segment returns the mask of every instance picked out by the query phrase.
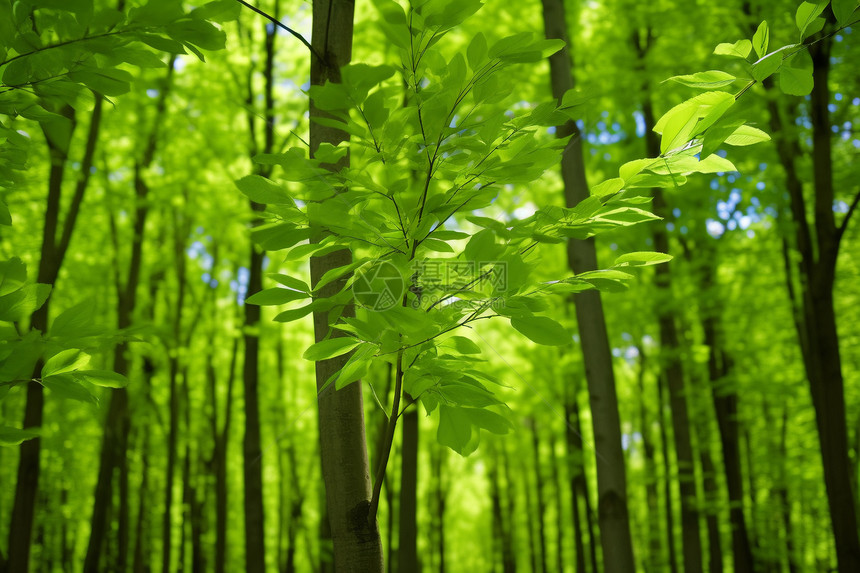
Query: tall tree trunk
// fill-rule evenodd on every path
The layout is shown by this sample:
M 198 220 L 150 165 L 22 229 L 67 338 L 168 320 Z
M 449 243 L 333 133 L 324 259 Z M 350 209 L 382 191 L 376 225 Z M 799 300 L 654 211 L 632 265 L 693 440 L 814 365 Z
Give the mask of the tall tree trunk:
M 643 346 L 637 346 L 639 365 L 637 377 L 640 399 L 640 431 L 642 443 L 644 463 L 647 516 L 659 516 L 658 503 L 657 473 L 655 457 L 655 447 L 651 438 L 651 428 L 652 424 L 646 398 L 648 395 L 645 382 L 647 370 L 647 356 Z M 658 528 L 653 526 L 653 521 L 649 518 L 646 522 L 646 533 L 648 541 L 648 551 L 647 558 L 643 560 L 646 570 L 655 569 L 660 561 L 661 551 L 661 539 Z
M 776 494 L 781 506 L 782 519 L 785 532 L 785 550 L 789 573 L 798 573 L 800 570 L 795 556 L 794 545 L 794 533 L 791 516 L 791 504 L 789 496 L 787 476 L 786 475 L 786 460 L 788 459 L 787 444 L 787 431 L 789 419 L 789 413 L 788 406 L 784 405 L 781 426 L 779 447 L 780 457 L 779 455 L 780 472 L 779 485 Z
M 362 385 L 356 382 L 336 392 L 332 386 L 318 395 L 319 415 L 320 449 L 327 505 L 334 549 L 335 565 L 339 573 L 382 573 L 384 566 L 380 538 L 375 515 L 370 515 L 371 495 L 363 408 Z M 314 54 L 311 59 L 311 85 L 322 85 L 327 81 L 340 82 L 340 67 L 351 60 L 352 47 L 354 0 L 320 0 L 313 3 L 313 22 L 312 43 Z M 311 259 L 311 279 L 315 285 L 327 270 L 349 264 L 352 255 L 347 249 Z M 310 145 L 312 155 L 322 143 L 337 144 L 349 138 L 345 132 L 311 122 Z M 330 376 L 341 369 L 349 356 L 345 355 L 333 359 L 316 362 L 316 376 L 318 393 Z M 314 312 L 315 341 L 320 341 L 329 335 L 328 312 Z M 326 285 L 319 294 L 324 297 L 335 293 L 343 287 L 344 278 Z M 323 116 L 323 112 L 311 103 L 310 114 L 312 118 Z M 349 160 L 345 157 L 340 164 L 331 168 L 341 168 Z
M 102 545 L 108 532 L 107 512 L 113 501 L 113 482 L 115 470 L 119 470 L 121 491 L 128 480 L 127 451 L 131 423 L 128 405 L 128 391 L 124 387 L 110 392 L 108 412 L 106 419 L 91 521 L 90 536 L 84 563 L 84 573 L 94 573 L 100 570 L 99 562 L 102 554 Z M 134 215 L 131 252 L 124 284 L 120 284 L 119 271 L 117 279 L 117 328 L 122 330 L 131 326 L 137 302 L 137 294 L 143 257 L 143 243 L 149 209 L 147 201 L 149 187 L 143 176 L 144 171 L 150 167 L 155 157 L 160 125 L 172 84 L 173 66 L 175 58 L 171 58 L 157 104 L 153 120 L 143 147 L 143 154 L 134 164 Z M 128 496 L 120 494 L 120 518 L 116 535 L 119 541 L 120 573 L 125 572 L 129 533 L 127 520 L 121 518 L 128 514 Z M 121 342 L 114 350 L 114 371 L 123 375 L 129 375 L 128 342 Z M 116 251 L 116 265 L 120 262 L 119 243 L 116 237 L 114 221 L 111 217 L 111 226 Z
M 102 97 L 96 96 L 84 153 L 76 186 L 63 225 L 59 224 L 61 205 L 62 187 L 71 139 L 75 126 L 74 112 L 69 106 L 59 111 L 71 124 L 66 140 L 58 141 L 46 136 L 51 165 L 49 174 L 47 203 L 37 278 L 38 283 L 54 285 L 69 245 L 83 198 L 88 185 L 102 117 Z M 39 484 L 40 468 L 41 438 L 37 437 L 21 443 L 13 506 L 9 531 L 9 554 L 7 564 L 7 573 L 27 573 L 29 569 L 30 550 Z M 43 386 L 32 381 L 27 386 L 26 401 L 23 428 L 36 428 L 41 427 L 44 403 Z M 30 329 L 45 333 L 47 329 L 50 304 L 50 298 L 31 315 Z M 40 377 L 41 363 L 34 369 L 33 378 Z
M 243 383 L 245 418 L 243 442 L 243 459 L 245 535 L 246 570 L 250 573 L 263 573 L 266 567 L 265 548 L 263 486 L 259 402 L 260 306 L 251 304 L 244 304 L 244 340 Z M 264 122 L 262 154 L 275 152 L 274 109 L 274 71 L 276 27 L 267 23 L 265 41 L 265 59 L 263 73 L 264 86 L 263 91 L 264 108 L 262 112 Z M 249 256 L 248 294 L 262 291 L 263 252 L 251 244 Z M 256 155 L 259 149 L 256 139 L 255 118 L 253 112 L 247 115 L 251 140 L 251 156 Z M 248 105 L 254 105 L 253 82 L 249 78 L 248 93 Z M 270 175 L 271 168 L 262 165 L 257 168 L 257 173 L 265 177 Z M 249 201 L 252 212 L 256 214 L 264 209 L 263 205 Z M 279 17 L 279 2 L 275 1 L 273 17 Z M 257 225 L 261 222 L 256 216 L 251 225 Z
M 533 456 L 534 462 L 532 467 L 534 468 L 537 514 L 530 514 L 532 519 L 537 521 L 537 554 L 538 570 L 542 573 L 547 573 L 547 561 L 545 521 L 544 517 L 546 513 L 546 505 L 544 495 L 544 483 L 540 451 L 540 442 L 539 431 L 533 419 L 531 419 L 529 424 L 531 432 Z
M 738 396 L 728 377 L 730 373 L 731 359 L 722 349 L 717 328 L 717 311 L 704 310 L 705 316 L 701 319 L 705 345 L 709 347 L 708 370 L 714 408 L 719 431 L 723 454 L 723 463 L 729 499 L 730 522 L 732 530 L 733 566 L 736 573 L 752 573 L 755 568 L 743 509 L 744 499 L 740 446 L 738 411 Z M 701 292 L 711 293 L 714 269 L 706 262 Z
M 598 491 L 598 513 L 605 570 L 609 573 L 633 571 L 635 567 L 628 515 L 624 456 L 621 442 L 621 432 L 612 360 L 601 299 L 597 291 L 588 291 L 575 295 L 575 305 L 589 391 L 596 456 Z M 572 137 L 562 156 L 561 166 L 566 206 L 573 207 L 589 196 L 580 135 L 574 122 L 570 121 L 557 129 L 557 137 Z M 559 99 L 574 86 L 570 51 L 566 47 L 550 57 L 551 82 L 553 95 Z M 542 0 L 545 34 L 547 38 L 560 39 L 568 43 L 565 9 L 563 0 Z M 591 239 L 586 241 L 572 240 L 568 241 L 568 261 L 572 272 L 579 273 L 597 269 L 595 242 Z
M 839 570 L 844 571 L 860 570 L 860 538 L 858 534 L 855 499 L 851 484 L 851 466 L 849 458 L 845 408 L 844 385 L 833 296 L 833 290 L 840 243 L 860 196 L 856 197 L 842 222 L 837 226 L 833 210 L 834 194 L 832 170 L 831 130 L 828 106 L 830 102 L 829 76 L 832 39 L 825 36 L 808 47 L 813 61 L 814 87 L 811 94 L 810 113 L 812 126 L 814 185 L 814 237 L 808 218 L 802 183 L 794 164 L 801 153 L 797 141 L 785 134 L 779 104 L 772 98 L 768 99 L 771 132 L 775 135 L 780 161 L 784 170 L 794 226 L 794 245 L 801 255 L 798 265 L 801 293 L 797 300 L 796 326 L 816 417 L 829 508 Z
M 164 498 L 164 513 L 162 521 L 162 573 L 169 573 L 172 569 L 172 557 L 173 497 L 179 435 L 179 409 L 181 397 L 179 393 L 179 375 L 187 375 L 187 370 L 181 367 L 179 355 L 171 354 L 168 360 L 169 390 L 169 426 L 166 446 L 167 452 L 167 464 L 165 473 Z M 186 289 L 186 252 L 187 224 L 181 220 L 181 215 L 174 212 L 173 216 L 174 220 L 173 254 L 176 270 L 177 290 L 171 344 L 179 347 L 182 343 L 182 318 Z
M 677 554 L 675 540 L 674 514 L 672 496 L 671 464 L 670 459 L 669 441 L 667 435 L 664 411 L 666 403 L 664 388 L 665 384 L 662 374 L 657 380 L 660 417 L 659 415 L 660 440 L 663 457 L 663 467 L 664 501 L 666 517 L 666 534 L 668 554 L 669 570 L 673 573 L 677 573 Z
M 216 573 L 226 573 L 227 545 L 228 495 L 227 456 L 231 423 L 233 395 L 236 367 L 239 349 L 239 339 L 235 338 L 233 344 L 227 377 L 227 393 L 224 405 L 224 418 L 220 431 L 217 422 L 217 413 L 218 409 L 215 391 L 216 378 L 214 365 L 209 364 L 210 391 L 212 398 L 214 424 L 213 422 L 215 490 L 215 509 L 216 517 L 215 550 L 214 560 Z
M 553 431 L 550 434 L 549 440 L 552 482 L 555 495 L 556 521 L 556 534 L 555 571 L 561 572 L 564 571 L 564 547 L 565 517 L 563 509 L 563 481 L 561 477 L 560 466 L 562 462 L 558 455 L 558 451 L 556 442 L 557 432 Z
M 400 571 L 413 571 L 417 573 L 421 570 L 418 559 L 417 544 L 417 482 L 419 431 L 419 421 L 417 408 L 408 408 L 402 417 L 401 470 L 399 509 L 399 519 L 398 563 Z M 407 396 L 407 400 L 411 402 L 412 398 Z
M 568 465 L 570 484 L 570 490 L 573 520 L 573 529 L 575 553 L 575 573 L 586 573 L 586 559 L 581 510 L 579 505 L 580 495 L 587 497 L 587 492 L 584 488 L 586 483 L 585 479 L 584 456 L 578 405 L 576 401 L 576 393 L 574 389 L 571 395 L 565 396 L 565 421 L 566 452 L 569 461 Z

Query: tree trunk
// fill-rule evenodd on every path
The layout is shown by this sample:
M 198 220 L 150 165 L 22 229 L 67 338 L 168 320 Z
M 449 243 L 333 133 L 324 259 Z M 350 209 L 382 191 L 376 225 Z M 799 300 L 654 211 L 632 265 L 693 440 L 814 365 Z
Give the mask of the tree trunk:
M 647 356 L 643 346 L 637 347 L 639 363 L 639 369 L 637 374 L 640 399 L 640 429 L 644 461 L 647 515 L 656 517 L 659 515 L 658 504 L 657 473 L 655 457 L 655 448 L 651 438 L 651 431 L 652 423 L 646 397 L 648 396 L 645 385 Z M 658 528 L 654 526 L 654 521 L 649 518 L 646 522 L 646 533 L 648 541 L 648 552 L 647 559 L 643 560 L 645 570 L 655 569 L 660 562 L 661 552 L 661 539 Z
M 666 517 L 666 529 L 669 569 L 672 573 L 677 573 L 677 555 L 674 528 L 674 514 L 672 496 L 671 463 L 670 459 L 669 442 L 666 430 L 664 410 L 666 402 L 664 389 L 665 383 L 661 374 L 657 381 L 659 406 L 659 421 L 661 448 L 663 453 L 664 501 Z
M 402 417 L 401 472 L 399 510 L 399 519 L 398 563 L 400 571 L 413 571 L 417 573 L 421 570 L 418 559 L 417 544 L 417 480 L 419 436 L 419 423 L 418 412 L 416 408 L 409 408 Z M 410 397 L 406 400 L 412 401 Z
M 59 223 L 61 204 L 62 187 L 68 155 L 68 148 L 75 126 L 74 111 L 69 107 L 60 111 L 71 123 L 67 141 L 58 142 L 46 137 L 51 164 L 48 185 L 48 193 L 37 279 L 38 283 L 54 285 L 71 239 L 81 203 L 88 185 L 102 116 L 102 98 L 96 96 L 84 153 L 75 190 L 62 227 Z M 37 437 L 21 443 L 13 507 L 9 531 L 9 554 L 7 562 L 7 573 L 27 573 L 29 569 L 29 560 L 40 472 L 41 439 Z M 32 381 L 27 387 L 26 400 L 23 428 L 41 427 L 44 401 L 43 386 Z M 47 329 L 50 304 L 50 298 L 31 315 L 30 329 L 45 333 Z M 41 363 L 37 363 L 32 378 L 40 377 Z
M 101 547 L 108 532 L 107 511 L 112 502 L 113 476 L 116 470 L 120 470 L 120 484 L 127 483 L 127 464 L 128 438 L 131 424 L 128 403 L 128 391 L 124 388 L 112 390 L 109 396 L 109 404 L 101 453 L 91 521 L 91 531 L 84 564 L 84 573 L 95 573 L 100 570 Z M 172 83 L 174 57 L 170 59 L 165 80 L 161 90 L 154 117 L 145 142 L 143 156 L 134 164 L 134 215 L 132 244 L 126 280 L 122 285 L 117 277 L 117 328 L 122 330 L 131 326 L 137 302 L 137 294 L 143 257 L 143 243 L 149 209 L 147 201 L 149 187 L 143 177 L 143 171 L 150 167 L 155 157 L 159 129 Z M 116 346 L 114 354 L 114 371 L 123 375 L 129 375 L 128 342 L 122 342 Z M 119 540 L 120 573 L 125 572 L 126 556 L 128 549 L 128 522 L 121 518 L 118 524 L 117 536 Z M 120 517 L 128 514 L 128 495 L 121 495 Z M 114 233 L 117 265 L 120 259 L 118 239 Z M 115 226 L 112 219 L 110 228 L 115 232 Z
M 785 172 L 795 233 L 795 246 L 800 253 L 799 269 L 801 290 L 800 307 L 796 324 L 816 418 L 828 501 L 839 569 L 843 571 L 860 570 L 860 546 L 848 448 L 845 408 L 844 385 L 833 297 L 836 266 L 840 243 L 848 222 L 847 215 L 840 225 L 836 225 L 833 209 L 834 193 L 832 172 L 831 133 L 828 106 L 830 102 L 829 78 L 831 38 L 824 37 L 808 47 L 813 61 L 814 88 L 811 95 L 810 112 L 812 127 L 814 183 L 814 238 L 808 220 L 802 182 L 798 176 L 794 163 L 800 152 L 797 142 L 785 136 L 778 104 L 771 98 L 768 103 L 771 131 L 775 136 L 780 159 Z
M 586 569 L 584 534 L 582 526 L 582 519 L 579 501 L 580 495 L 587 497 L 587 490 L 584 489 L 585 483 L 584 453 L 582 449 L 581 425 L 579 419 L 579 413 L 575 390 L 572 396 L 566 396 L 565 411 L 565 431 L 567 456 L 569 461 L 568 466 L 570 478 L 570 490 L 573 520 L 573 527 L 575 554 L 575 573 L 585 573 Z
M 595 443 L 598 487 L 598 512 L 605 571 L 609 573 L 634 571 L 635 566 L 628 514 L 624 458 L 612 360 L 601 299 L 597 291 L 587 291 L 575 295 L 575 304 L 589 392 Z M 570 121 L 557 129 L 557 137 L 572 137 L 562 156 L 561 166 L 566 206 L 573 207 L 589 196 L 580 135 L 574 122 Z M 565 48 L 549 57 L 553 97 L 560 99 L 565 92 L 573 87 L 572 62 L 569 50 Z M 564 2 L 560 0 L 542 0 L 545 34 L 547 38 L 560 39 L 568 43 Z M 571 270 L 576 273 L 598 269 L 594 240 L 568 240 L 568 259 Z
M 339 573 L 382 573 L 384 567 L 380 538 L 375 516 L 369 516 L 371 489 L 365 432 L 362 390 L 361 382 L 355 382 L 340 390 L 330 387 L 318 395 L 320 444 L 323 477 L 334 550 L 335 567 Z M 320 0 L 313 3 L 313 22 L 312 45 L 317 56 L 311 57 L 311 85 L 322 85 L 327 81 L 340 82 L 340 67 L 350 62 L 352 49 L 354 2 L 350 0 Z M 347 249 L 311 259 L 311 280 L 315 285 L 327 270 L 349 264 L 352 255 Z M 312 155 L 323 142 L 335 145 L 349 138 L 345 132 L 311 122 L 310 145 Z M 331 375 L 341 369 L 349 355 L 315 363 L 318 393 Z M 329 335 L 328 312 L 314 312 L 315 341 L 319 342 Z M 343 288 L 345 277 L 322 288 L 321 296 L 328 296 Z M 325 115 L 312 104 L 309 112 L 312 118 Z
M 532 467 L 534 468 L 537 511 L 537 514 L 530 514 L 532 519 L 537 521 L 537 552 L 538 570 L 542 573 L 547 573 L 547 561 L 545 521 L 544 517 L 546 513 L 546 505 L 544 495 L 544 483 L 540 451 L 540 439 L 537 426 L 532 418 L 529 425 L 531 432 L 534 463 Z

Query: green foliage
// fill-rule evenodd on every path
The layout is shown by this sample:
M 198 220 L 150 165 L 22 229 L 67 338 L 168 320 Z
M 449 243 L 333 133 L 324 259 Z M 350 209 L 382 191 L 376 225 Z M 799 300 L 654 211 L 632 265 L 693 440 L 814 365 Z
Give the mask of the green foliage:
M 282 167 L 269 179 L 249 175 L 236 184 L 249 199 L 268 205 L 269 223 L 254 231 L 254 239 L 266 250 L 290 249 L 286 260 L 301 260 L 343 248 L 351 250 L 354 263 L 329 271 L 314 288 L 285 282 L 286 289 L 267 289 L 248 298 L 251 304 L 288 304 L 312 296 L 312 303 L 280 313 L 275 321 L 295 321 L 314 311 L 329 310 L 330 326 L 352 336 L 325 340 L 309 348 L 304 358 L 319 361 L 354 351 L 343 371 L 328 380 L 340 388 L 360 378 L 375 360 L 404 368 L 404 389 L 431 413 L 441 403 L 439 441 L 466 455 L 478 445 L 471 427 L 484 428 L 464 408 L 491 408 L 501 403 L 474 377 L 452 367 L 454 359 L 480 361 L 479 349 L 447 334 L 487 318 L 508 317 L 513 328 L 540 345 L 566 345 L 571 338 L 565 327 L 545 315 L 546 298 L 587 289 L 620 290 L 634 277 L 621 269 L 665 262 L 670 258 L 658 253 L 633 253 L 618 258 L 614 267 L 550 281 L 537 278 L 541 247 L 659 219 L 645 209 L 648 201 L 634 189 L 683 186 L 690 174 L 737 170 L 731 162 L 714 154 L 720 144 L 748 145 L 769 139 L 766 134 L 729 113 L 739 94 L 707 90 L 673 108 L 659 120 L 654 130 L 661 134 L 661 157 L 631 161 L 620 168 L 619 177 L 595 186 L 590 198 L 571 209 L 547 205 L 523 220 L 500 221 L 481 215 L 505 184 L 530 184 L 557 163 L 566 140 L 542 137 L 539 128 L 563 124 L 587 98 L 574 90 L 555 101 L 513 111 L 504 106 L 512 86 L 502 75 L 514 64 L 540 62 L 563 45 L 520 33 L 492 43 L 477 33 L 463 52 L 448 56 L 438 47 L 444 35 L 477 9 L 478 3 L 439 1 L 412 4 L 406 12 L 396 3 L 377 1 L 383 31 L 399 51 L 399 66 L 354 63 L 342 68 L 342 82 L 310 87 L 309 96 L 326 115 L 313 121 L 349 134 L 351 140 L 336 147 L 325 144 L 310 157 L 298 146 L 280 154 L 258 156 L 256 162 Z M 392 265 L 399 284 L 411 284 L 401 303 L 395 298 L 385 309 L 367 308 L 366 299 L 353 297 L 356 282 L 382 262 Z M 716 53 L 743 60 L 748 72 L 756 67 L 747 60 L 754 48 L 759 57 L 767 50 L 769 31 L 763 22 L 753 39 L 718 46 Z M 714 70 L 671 78 L 690 88 L 716 90 L 740 81 L 736 74 Z M 344 277 L 340 291 L 327 299 L 318 295 L 321 287 Z M 359 304 L 355 318 L 341 318 L 339 309 Z M 351 165 L 329 171 L 348 151 Z M 463 224 L 478 229 L 463 234 Z

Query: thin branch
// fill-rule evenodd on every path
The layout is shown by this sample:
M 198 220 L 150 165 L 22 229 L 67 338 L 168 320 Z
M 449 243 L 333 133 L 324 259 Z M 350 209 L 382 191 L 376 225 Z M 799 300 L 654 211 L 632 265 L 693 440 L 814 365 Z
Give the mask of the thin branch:
M 303 45 L 307 47 L 310 51 L 319 61 L 324 61 L 321 56 L 303 36 L 284 24 L 279 20 L 254 6 L 243 0 L 237 0 L 239 3 L 271 21 L 272 23 L 286 31 L 298 39 Z
M 860 202 L 860 191 L 858 191 L 853 200 L 844 218 L 838 228 L 836 236 L 837 246 L 841 240 L 847 228 L 847 226 L 851 217 L 857 209 L 858 205 Z

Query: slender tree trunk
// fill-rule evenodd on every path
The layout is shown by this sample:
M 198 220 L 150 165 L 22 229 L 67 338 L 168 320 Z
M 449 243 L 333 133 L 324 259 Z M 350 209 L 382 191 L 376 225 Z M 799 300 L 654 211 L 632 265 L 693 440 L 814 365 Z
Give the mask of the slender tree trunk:
M 540 452 L 540 441 L 538 429 L 533 419 L 529 423 L 531 432 L 534 463 L 535 486 L 537 510 L 537 514 L 531 514 L 531 518 L 537 521 L 537 558 L 539 571 L 542 573 L 547 573 L 547 561 L 545 521 L 544 517 L 546 513 L 546 505 L 544 497 L 544 489 L 545 491 Z
M 737 573 L 752 573 L 755 568 L 743 509 L 744 499 L 742 471 L 740 453 L 738 411 L 737 413 L 738 396 L 734 389 L 725 387 L 731 383 L 727 379 L 730 368 L 730 358 L 722 351 L 717 333 L 716 318 L 712 313 L 707 313 L 702 322 L 705 344 L 709 349 L 708 367 L 713 403 L 721 440 L 724 468 L 729 499 L 734 569 Z M 708 292 L 711 280 L 706 280 L 702 287 L 703 292 Z M 706 269 L 707 277 L 712 275 L 711 269 Z
M 659 521 L 657 475 L 655 456 L 655 447 L 651 438 L 651 431 L 652 423 L 646 399 L 647 395 L 645 382 L 647 357 L 644 347 L 637 347 L 639 361 L 638 380 L 638 385 L 640 397 L 640 432 L 642 439 L 642 443 L 644 462 L 646 499 L 647 513 L 649 517 L 646 521 L 646 533 L 648 540 L 648 555 L 644 562 L 645 568 L 649 570 L 657 567 L 661 554 L 661 538 L 659 534 L 659 528 L 654 527 L 655 522 Z
M 375 515 L 370 515 L 371 497 L 370 471 L 368 463 L 361 384 L 357 382 L 337 391 L 330 387 L 318 396 L 319 414 L 320 448 L 327 505 L 334 549 L 335 566 L 339 573 L 381 573 L 384 568 L 380 538 Z M 350 0 L 321 0 L 313 3 L 313 22 L 312 45 L 317 56 L 311 57 L 311 85 L 322 85 L 327 81 L 340 82 L 340 67 L 350 62 L 352 49 L 354 2 Z M 314 285 L 329 270 L 349 263 L 352 255 L 347 249 L 311 259 L 311 278 Z M 349 138 L 345 132 L 311 122 L 310 145 L 312 155 L 322 143 L 337 144 Z M 343 356 L 315 363 L 318 392 L 331 375 L 341 369 L 349 356 Z M 314 312 L 315 341 L 320 341 L 329 335 L 328 312 Z M 345 278 L 331 283 L 322 289 L 321 296 L 329 296 L 342 288 Z M 311 118 L 325 115 L 311 103 Z M 337 168 L 346 164 L 349 158 L 345 158 Z
M 706 523 L 708 535 L 709 561 L 709 573 L 721 573 L 723 569 L 723 560 L 718 518 L 719 493 L 715 478 L 716 470 L 710 455 L 703 442 L 700 451 L 700 462 L 702 466 L 703 480 L 703 488 L 708 508 L 706 516 Z
M 595 441 L 598 489 L 598 512 L 605 571 L 609 573 L 634 571 L 635 566 L 628 514 L 624 455 L 621 443 L 621 432 L 612 360 L 601 299 L 597 291 L 587 291 L 575 295 L 575 304 L 589 392 Z M 562 156 L 561 166 L 566 206 L 573 207 L 589 196 L 580 135 L 574 122 L 570 121 L 557 129 L 557 137 L 572 137 Z M 560 99 L 565 92 L 573 87 L 572 58 L 566 47 L 550 57 L 551 80 L 553 96 Z M 547 38 L 561 39 L 568 43 L 564 2 L 560 0 L 542 0 L 545 34 Z M 576 273 L 597 269 L 595 242 L 591 239 L 586 241 L 572 240 L 568 241 L 568 259 L 571 270 Z
M 564 572 L 564 542 L 565 518 L 563 508 L 563 483 L 559 466 L 563 463 L 557 454 L 558 452 L 556 441 L 557 433 L 554 431 L 550 434 L 549 441 L 553 489 L 555 494 L 556 522 L 556 534 L 555 571 Z
M 788 567 L 790 573 L 798 573 L 800 570 L 795 556 L 794 543 L 794 532 L 791 517 L 791 504 L 789 496 L 787 476 L 786 475 L 786 460 L 788 459 L 787 444 L 787 431 L 789 420 L 788 413 L 790 413 L 786 404 L 783 408 L 779 447 L 780 473 L 780 480 L 778 489 L 776 493 L 781 505 L 782 519 L 785 532 L 785 549 Z
M 244 339 L 243 384 L 245 415 L 243 443 L 243 459 L 245 534 L 246 571 L 250 573 L 263 573 L 266 567 L 265 550 L 264 513 L 262 469 L 263 465 L 260 428 L 259 393 L 260 371 L 259 367 L 260 323 L 261 310 L 258 305 L 244 304 Z M 276 27 L 266 23 L 263 100 L 264 104 L 263 114 L 264 122 L 262 153 L 273 153 L 275 144 L 274 117 L 274 71 Z M 248 294 L 262 291 L 263 252 L 251 244 L 249 256 Z M 258 146 L 256 139 L 255 116 L 249 112 L 248 117 L 252 156 L 257 154 Z M 250 201 L 251 211 L 256 214 L 264 209 L 263 205 Z M 253 82 L 249 80 L 248 93 L 249 105 L 253 105 Z M 257 170 L 261 176 L 270 176 L 270 168 L 260 165 Z M 273 17 L 279 17 L 279 2 L 275 1 Z M 251 225 L 260 224 L 259 219 L 255 218 Z
M 659 423 L 661 447 L 663 455 L 664 492 L 664 501 L 666 517 L 666 532 L 669 568 L 672 573 L 677 573 L 677 554 L 675 540 L 674 514 L 672 496 L 672 489 L 670 453 L 665 421 L 664 408 L 666 403 L 663 378 L 661 375 L 658 379 L 658 396 L 660 407 Z
M 131 423 L 128 405 L 128 391 L 124 387 L 111 392 L 105 427 L 91 521 L 91 531 L 84 564 L 84 573 L 94 573 L 100 570 L 99 563 L 102 545 L 108 532 L 107 512 L 112 501 L 113 477 L 116 470 L 120 473 L 120 490 L 126 489 L 125 494 L 120 494 L 120 516 L 117 533 L 119 544 L 119 573 L 125 572 L 129 538 L 127 485 L 128 477 L 128 439 Z M 143 147 L 143 155 L 134 164 L 134 215 L 132 243 L 127 275 L 123 285 L 117 277 L 117 328 L 122 330 L 131 326 L 137 302 L 137 294 L 143 257 L 143 243 L 149 209 L 147 201 L 149 188 L 142 174 L 153 163 L 158 140 L 159 129 L 172 83 L 174 57 L 171 58 L 150 129 Z M 122 342 L 116 346 L 114 354 L 114 371 L 123 375 L 129 375 L 128 343 Z M 116 250 L 119 245 L 114 232 Z M 120 257 L 117 251 L 116 256 L 118 265 Z M 115 226 L 112 219 L 111 226 L 113 232 Z
M 215 391 L 216 376 L 213 365 L 209 364 L 210 390 L 212 397 L 214 424 L 213 424 L 215 483 L 215 509 L 216 517 L 215 550 L 214 560 L 216 573 L 225 573 L 226 569 L 228 530 L 227 524 L 228 516 L 228 498 L 227 459 L 231 420 L 233 395 L 236 367 L 239 349 L 239 341 L 237 337 L 233 343 L 229 368 L 227 375 L 227 393 L 224 405 L 224 419 L 220 432 L 217 425 L 217 403 Z
M 51 165 L 49 175 L 47 204 L 37 278 L 38 283 L 54 285 L 67 250 L 85 192 L 88 186 L 102 115 L 102 98 L 97 96 L 93 110 L 79 177 L 63 225 L 59 225 L 62 188 L 71 137 L 75 128 L 74 110 L 65 107 L 61 112 L 71 124 L 67 139 L 58 142 L 46 136 Z M 9 531 L 7 573 L 28 573 L 29 561 L 40 473 L 41 438 L 37 437 L 21 443 L 13 507 Z M 27 385 L 26 401 L 23 428 L 41 427 L 44 401 L 43 389 L 40 384 L 33 382 Z M 45 333 L 47 329 L 50 304 L 50 298 L 31 315 L 30 329 Z M 40 377 L 41 363 L 37 363 L 32 378 Z
M 409 571 L 420 572 L 417 547 L 417 482 L 419 435 L 419 421 L 417 408 L 408 408 L 402 417 L 401 471 L 399 511 L 399 520 L 398 563 L 401 571 Z M 411 401 L 407 394 L 407 400 Z
M 586 567 L 584 537 L 579 499 L 582 491 L 581 484 L 585 484 L 584 465 L 583 461 L 584 453 L 582 448 L 581 425 L 579 419 L 579 413 L 575 390 L 572 396 L 566 396 L 565 411 L 565 430 L 567 457 L 569 461 L 568 466 L 570 481 L 570 490 L 573 519 L 573 527 L 575 554 L 575 573 L 585 573 Z M 587 491 L 583 494 L 587 497 Z

